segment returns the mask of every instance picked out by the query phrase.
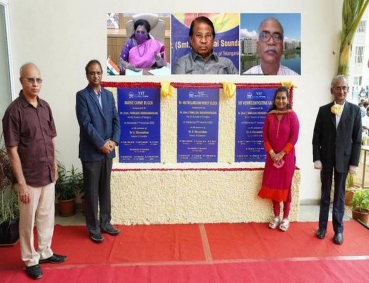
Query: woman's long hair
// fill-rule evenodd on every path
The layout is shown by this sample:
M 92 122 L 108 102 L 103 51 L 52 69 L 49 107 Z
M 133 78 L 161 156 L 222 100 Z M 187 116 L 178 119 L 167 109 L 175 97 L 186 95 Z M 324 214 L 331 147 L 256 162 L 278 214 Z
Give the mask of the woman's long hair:
M 275 101 L 276 97 L 279 92 L 285 92 L 288 100 L 288 102 L 290 98 L 289 91 L 286 87 L 282 86 L 278 88 L 275 92 L 273 100 L 273 103 L 271 107 L 268 111 L 268 113 L 272 111 L 273 110 L 277 110 L 277 106 L 275 105 Z M 290 104 L 289 102 L 286 106 L 287 111 L 288 109 L 292 109 L 292 108 Z

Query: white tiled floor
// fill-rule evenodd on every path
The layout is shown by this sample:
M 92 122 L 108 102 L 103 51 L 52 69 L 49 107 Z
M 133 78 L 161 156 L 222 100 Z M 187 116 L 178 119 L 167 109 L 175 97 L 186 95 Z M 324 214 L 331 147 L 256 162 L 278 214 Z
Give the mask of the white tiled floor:
M 318 221 L 319 219 L 319 205 L 300 205 L 299 212 L 299 221 L 301 222 Z M 345 212 L 344 220 L 350 220 L 351 218 L 351 211 L 347 206 Z M 329 215 L 329 219 L 331 220 L 332 214 L 332 206 L 331 206 Z

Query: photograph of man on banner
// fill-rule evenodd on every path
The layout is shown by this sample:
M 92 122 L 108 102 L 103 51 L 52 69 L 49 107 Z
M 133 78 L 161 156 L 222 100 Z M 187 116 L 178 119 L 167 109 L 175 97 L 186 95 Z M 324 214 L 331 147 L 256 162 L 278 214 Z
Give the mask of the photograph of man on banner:
M 172 74 L 239 74 L 239 14 L 235 13 L 176 13 L 172 15 L 171 53 L 172 67 Z
M 240 51 L 241 53 L 240 60 L 241 75 L 301 75 L 301 14 L 297 13 L 280 13 L 276 14 L 266 13 L 261 14 L 257 13 L 241 13 L 240 36 Z

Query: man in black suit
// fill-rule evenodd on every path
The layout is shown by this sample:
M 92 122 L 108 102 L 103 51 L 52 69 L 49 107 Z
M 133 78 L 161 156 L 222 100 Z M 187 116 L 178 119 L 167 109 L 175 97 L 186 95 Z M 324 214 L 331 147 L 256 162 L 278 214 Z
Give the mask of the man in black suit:
M 321 197 L 319 221 L 319 228 L 316 234 L 316 238 L 323 239 L 326 233 L 328 220 L 333 171 L 334 169 L 334 194 L 332 218 L 334 233 L 334 243 L 339 245 L 343 243 L 343 219 L 345 208 L 344 202 L 345 196 L 345 186 L 347 174 L 350 173 L 355 174 L 359 162 L 361 146 L 361 117 L 360 108 L 356 105 L 346 101 L 346 97 L 348 90 L 347 78 L 342 75 L 336 75 L 331 82 L 331 93 L 334 97 L 334 101 L 324 106 L 320 107 L 315 124 L 312 142 L 313 146 L 313 154 L 314 168 L 321 171 Z

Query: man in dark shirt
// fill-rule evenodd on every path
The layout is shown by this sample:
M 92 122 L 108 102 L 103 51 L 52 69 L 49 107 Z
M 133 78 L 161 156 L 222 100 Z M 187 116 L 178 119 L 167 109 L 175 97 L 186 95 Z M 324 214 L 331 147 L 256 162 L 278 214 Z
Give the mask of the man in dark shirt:
M 58 255 L 52 252 L 51 245 L 54 227 L 55 191 L 55 184 L 57 177 L 57 169 L 54 138 L 56 137 L 56 130 L 51 109 L 48 103 L 38 97 L 42 85 L 42 81 L 38 67 L 32 63 L 27 63 L 20 68 L 20 81 L 22 88 L 18 97 L 8 107 L 2 120 L 3 125 L 4 139 L 15 180 L 14 187 L 17 191 L 19 196 L 20 220 L 19 228 L 20 236 L 21 258 L 25 262 L 27 275 L 33 279 L 40 279 L 43 275 L 39 263 L 60 263 L 66 261 L 66 256 Z M 37 225 L 38 247 L 36 252 L 34 245 L 34 235 L 33 231 L 35 224 Z
M 190 27 L 189 34 L 192 50 L 189 54 L 185 55 L 177 60 L 173 73 L 176 74 L 238 74 L 238 71 L 231 60 L 225 57 L 221 57 L 214 53 L 213 49 L 215 34 L 214 26 L 211 20 L 206 17 L 202 16 L 193 20 Z

